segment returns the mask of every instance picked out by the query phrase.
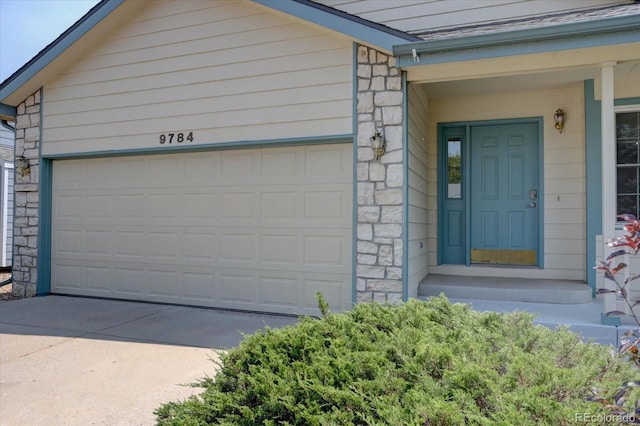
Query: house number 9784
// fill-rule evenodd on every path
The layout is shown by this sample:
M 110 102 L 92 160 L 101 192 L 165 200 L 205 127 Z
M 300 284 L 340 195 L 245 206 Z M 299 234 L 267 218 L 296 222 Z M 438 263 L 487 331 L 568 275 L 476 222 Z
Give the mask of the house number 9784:
M 181 133 L 175 133 L 159 134 L 159 144 L 167 144 L 189 142 L 193 142 L 194 139 L 193 132 L 185 133 L 179 132 Z

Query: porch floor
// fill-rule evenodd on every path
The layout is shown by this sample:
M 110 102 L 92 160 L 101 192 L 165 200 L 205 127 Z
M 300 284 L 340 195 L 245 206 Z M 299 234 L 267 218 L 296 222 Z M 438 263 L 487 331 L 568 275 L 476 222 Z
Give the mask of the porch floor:
M 443 292 L 448 298 L 501 301 L 526 302 L 556 304 L 584 304 L 591 303 L 593 299 L 591 286 L 579 281 L 559 280 L 489 277 L 458 276 L 430 274 L 419 284 L 418 295 L 422 297 L 437 296 Z

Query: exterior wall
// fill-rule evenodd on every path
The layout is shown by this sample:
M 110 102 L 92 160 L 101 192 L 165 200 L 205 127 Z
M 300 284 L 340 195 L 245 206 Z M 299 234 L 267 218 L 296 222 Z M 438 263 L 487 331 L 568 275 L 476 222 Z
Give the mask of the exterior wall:
M 12 262 L 13 234 L 13 225 L 14 195 L 13 191 L 14 181 L 14 153 L 15 133 L 0 125 L 0 266 L 10 266 Z
M 429 134 L 428 144 L 429 196 L 436 197 L 437 141 L 437 123 L 532 117 L 544 117 L 543 143 L 544 161 L 542 172 L 544 177 L 544 269 L 540 270 L 533 268 L 519 271 L 517 276 L 529 278 L 547 278 L 577 280 L 586 280 L 586 224 L 584 104 L 582 83 L 577 83 L 562 89 L 543 91 L 497 94 L 488 96 L 430 99 Z M 437 226 L 429 226 L 429 265 L 437 265 Z M 554 127 L 553 114 L 557 108 L 562 108 L 567 115 L 565 128 L 560 135 Z M 436 202 L 428 206 L 431 217 L 437 218 Z M 503 269 L 503 277 L 509 271 Z M 483 268 L 488 272 L 492 268 Z
M 427 249 L 429 214 L 428 207 L 433 200 L 429 200 L 427 181 L 428 172 L 427 165 L 428 161 L 426 149 L 427 145 L 428 100 L 422 86 L 411 84 L 408 91 L 408 166 L 409 170 L 408 181 L 409 190 L 408 201 L 408 279 L 408 297 L 417 297 L 418 286 L 420 282 L 428 273 L 428 255 Z
M 17 169 L 15 173 L 15 204 L 14 237 L 13 282 L 12 292 L 14 296 L 27 297 L 35 295 L 37 287 L 37 254 L 39 227 L 39 201 L 40 161 L 39 157 L 41 128 L 41 90 L 29 97 L 17 107 L 16 132 L 16 144 L 15 151 L 16 159 L 26 159 L 29 165 L 28 171 Z
M 396 302 L 402 300 L 404 246 L 403 241 L 404 196 L 403 101 L 402 78 L 393 58 L 364 46 L 358 46 L 357 55 L 358 96 L 357 109 L 358 114 L 357 145 L 357 257 L 356 263 L 357 301 Z M 379 128 L 386 139 L 386 152 L 379 161 L 375 161 L 369 139 L 375 132 Z
M 3 244 L 0 248 L 0 266 L 11 266 L 12 262 L 13 244 L 14 196 L 14 169 L 13 162 L 4 162 L 0 167 L 0 191 L 2 191 L 0 197 L 0 244 Z
M 322 29 L 245 1 L 213 2 L 204 0 L 188 1 L 152 2 L 128 23 L 44 88 L 43 155 L 116 150 L 160 148 L 159 134 L 193 132 L 194 144 L 206 144 L 353 134 L 353 42 Z
M 466 25 L 489 23 L 499 20 L 530 17 L 566 11 L 585 9 L 602 6 L 617 4 L 631 3 L 631 1 L 619 0 L 567 0 L 557 1 L 531 0 L 527 1 L 517 0 L 459 0 L 455 1 L 429 0 L 404 2 L 388 1 L 352 0 L 317 0 L 321 3 L 374 22 L 378 22 L 396 29 L 416 33 Z

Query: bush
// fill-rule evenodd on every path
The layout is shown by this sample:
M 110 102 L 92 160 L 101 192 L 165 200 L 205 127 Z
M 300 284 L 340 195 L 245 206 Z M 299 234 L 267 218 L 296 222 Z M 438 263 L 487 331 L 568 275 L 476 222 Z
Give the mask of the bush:
M 215 379 L 207 378 L 197 384 L 206 390 L 198 397 L 166 404 L 156 410 L 158 425 L 220 424 L 225 425 L 374 425 L 458 425 L 463 424 L 486 425 L 558 425 L 583 423 L 586 415 L 602 416 L 600 405 L 586 402 L 585 397 L 592 387 L 613 389 L 632 373 L 631 366 L 610 355 L 607 347 L 580 341 L 580 337 L 566 329 L 552 330 L 532 324 L 532 315 L 524 313 L 505 314 L 479 313 L 462 304 L 451 304 L 444 296 L 425 302 L 414 300 L 396 307 L 373 304 L 359 304 L 350 312 L 326 315 L 322 319 L 304 318 L 296 325 L 280 329 L 269 329 L 248 337 L 236 348 L 222 356 L 221 368 Z

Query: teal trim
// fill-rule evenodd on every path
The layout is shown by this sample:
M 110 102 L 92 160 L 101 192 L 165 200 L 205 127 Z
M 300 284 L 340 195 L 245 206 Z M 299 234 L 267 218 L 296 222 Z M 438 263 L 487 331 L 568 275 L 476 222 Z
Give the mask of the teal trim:
M 471 254 L 469 249 L 471 246 L 471 216 L 467 213 L 471 211 L 471 196 L 467 196 L 464 198 L 465 214 L 465 266 L 471 266 Z M 465 131 L 465 140 L 467 143 L 465 144 L 463 156 L 467 159 L 471 159 L 471 124 L 467 124 Z M 471 165 L 467 160 L 467 171 L 463 171 L 463 188 L 471 188 L 471 177 L 469 172 Z
M 601 160 L 601 102 L 595 99 L 595 84 L 593 79 L 584 81 L 585 137 L 586 175 L 586 199 L 587 263 L 587 284 L 591 286 L 595 298 L 596 286 L 596 272 L 593 267 L 596 261 L 596 250 L 595 237 L 602 234 L 602 170 L 603 166 Z M 614 106 L 640 105 L 640 97 L 630 98 L 614 99 Z
M 251 141 L 236 141 L 224 143 L 194 144 L 187 144 L 168 146 L 119 150 L 99 151 L 56 154 L 48 154 L 43 158 L 54 159 L 95 158 L 105 157 L 126 156 L 179 153 L 184 152 L 243 149 L 273 147 L 299 146 L 306 145 L 329 144 L 352 143 L 354 140 L 354 134 L 345 134 L 341 135 L 322 136 L 314 137 L 292 138 Z
M 40 158 L 40 165 L 39 204 L 38 241 L 38 263 L 37 268 L 38 274 L 36 295 L 43 295 L 51 292 L 51 229 L 52 207 L 52 160 Z
M 603 313 L 601 313 L 601 324 L 603 325 L 616 326 L 616 327 L 621 325 L 621 318 L 618 316 L 608 316 L 608 317 Z
M 12 120 L 12 121 L 16 118 L 17 114 L 17 108 L 14 106 L 9 105 L 2 103 L 0 103 L 0 118 L 3 120 Z
M 595 241 L 596 235 L 602 235 L 602 173 L 601 150 L 601 107 L 600 102 L 595 100 L 595 94 L 594 79 L 584 81 L 585 141 L 586 183 L 586 226 L 587 284 L 591 286 L 595 298 L 596 284 L 596 272 L 593 268 L 596 261 L 596 245 Z
M 640 15 L 632 15 L 585 22 L 580 22 L 487 34 L 408 43 L 394 46 L 394 53 L 398 58 L 399 66 L 416 66 L 430 64 L 536 53 L 636 42 L 640 42 Z M 413 49 L 421 58 L 419 62 L 413 61 Z
M 544 219 L 545 205 L 545 179 L 544 156 L 544 117 L 540 117 L 534 122 L 537 122 L 538 140 L 538 193 L 539 195 L 537 200 L 539 208 L 538 209 L 539 234 L 538 249 L 538 267 L 544 270 L 545 264 L 544 260 L 545 258 L 545 231 L 544 233 L 545 225 Z
M 14 92 L 46 67 L 67 49 L 92 29 L 101 21 L 126 0 L 103 0 L 86 14 L 72 26 L 63 33 L 55 40 L 0 85 L 0 100 L 4 100 Z
M 44 96 L 43 89 L 40 87 L 40 110 L 39 133 L 40 134 L 39 145 L 40 156 L 39 163 L 39 184 L 38 182 L 39 194 L 38 239 L 37 260 L 37 269 L 38 275 L 36 289 L 36 294 L 41 295 L 50 293 L 51 289 L 51 229 L 52 207 L 52 162 L 42 158 L 44 103 Z
M 614 102 L 614 106 L 621 106 L 636 105 L 640 105 L 640 97 L 636 97 L 638 98 L 632 98 L 616 99 Z
M 357 141 L 358 115 L 357 111 L 358 87 L 357 69 L 358 63 L 357 59 L 358 49 L 358 44 L 353 42 L 352 74 L 352 127 L 353 135 L 352 139 L 353 143 L 353 187 L 352 216 L 352 304 L 355 305 L 357 301 L 357 211 L 358 207 L 357 192 L 357 183 L 358 145 Z
M 392 52 L 394 45 L 420 40 L 419 38 L 383 25 L 375 23 L 317 3 L 303 0 L 288 1 L 276 0 L 253 0 L 254 2 L 341 33 L 353 38 Z
M 409 256 L 409 199 L 409 135 L 408 131 L 409 125 L 409 110 L 408 85 L 406 71 L 402 71 L 401 76 L 402 82 L 403 104 L 403 172 L 404 176 L 403 181 L 403 236 L 402 240 L 403 244 L 402 291 L 402 301 L 408 302 L 409 282 L 409 266 L 408 262 Z

